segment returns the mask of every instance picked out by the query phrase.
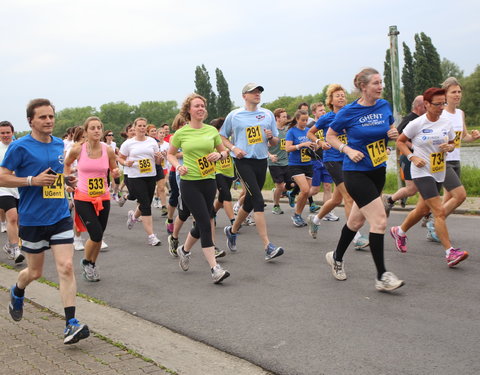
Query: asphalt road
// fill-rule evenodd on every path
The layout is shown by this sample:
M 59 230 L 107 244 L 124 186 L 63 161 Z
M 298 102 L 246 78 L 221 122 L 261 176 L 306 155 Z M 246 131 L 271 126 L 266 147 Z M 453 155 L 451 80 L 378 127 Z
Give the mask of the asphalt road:
M 220 286 L 212 283 L 209 269 L 198 245 L 194 248 L 190 270 L 184 273 L 168 252 L 164 222 L 156 209 L 154 221 L 162 246 L 148 247 L 141 223 L 129 231 L 125 225 L 127 209 L 134 205 L 129 201 L 122 209 L 113 205 L 106 236 L 110 251 L 102 252 L 97 263 L 102 281 L 90 284 L 80 277 L 80 262 L 83 252 L 75 252 L 75 264 L 79 291 L 103 300 L 107 303 L 259 365 L 277 374 L 480 374 L 479 344 L 480 328 L 478 316 L 480 309 L 480 258 L 477 252 L 480 218 L 454 215 L 447 220 L 454 246 L 470 250 L 471 257 L 454 269 L 447 268 L 441 245 L 425 241 L 425 229 L 418 225 L 409 232 L 409 253 L 403 254 L 396 251 L 390 236 L 386 236 L 385 256 L 387 268 L 406 281 L 406 286 L 391 294 L 377 292 L 374 287 L 375 270 L 369 251 L 348 250 L 345 258 L 348 280 L 341 282 L 334 279 L 325 261 L 325 253 L 334 249 L 344 220 L 342 209 L 335 210 L 342 219 L 338 222 L 323 222 L 317 240 L 310 239 L 306 228 L 294 228 L 290 219 L 291 209 L 284 206 L 285 215 L 272 215 L 270 204 L 266 211 L 271 241 L 286 248 L 286 254 L 269 263 L 263 260 L 264 252 L 254 227 L 243 227 L 237 241 L 238 251 L 221 259 L 221 264 L 232 273 Z M 217 243 L 225 249 L 223 229 L 227 218 L 221 212 L 217 225 Z M 56 282 L 57 277 L 49 254 L 45 269 L 45 277 Z M 392 212 L 388 225 L 398 225 L 407 214 Z

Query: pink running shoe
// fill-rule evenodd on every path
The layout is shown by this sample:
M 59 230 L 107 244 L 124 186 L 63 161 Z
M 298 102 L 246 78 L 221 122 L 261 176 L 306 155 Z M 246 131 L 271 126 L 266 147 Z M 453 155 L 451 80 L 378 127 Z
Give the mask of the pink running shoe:
M 468 258 L 469 254 L 467 251 L 462 251 L 458 248 L 454 248 L 452 249 L 451 249 L 449 254 L 446 258 L 447 263 L 449 267 L 453 267 L 462 261 Z
M 393 238 L 394 238 L 395 242 L 396 249 L 400 252 L 404 253 L 407 252 L 407 244 L 406 246 L 407 240 L 407 236 L 402 236 L 398 234 L 399 227 L 395 226 L 390 228 L 390 233 Z
M 173 233 L 174 229 L 174 223 L 168 223 L 168 218 L 165 222 L 167 232 L 170 236 Z

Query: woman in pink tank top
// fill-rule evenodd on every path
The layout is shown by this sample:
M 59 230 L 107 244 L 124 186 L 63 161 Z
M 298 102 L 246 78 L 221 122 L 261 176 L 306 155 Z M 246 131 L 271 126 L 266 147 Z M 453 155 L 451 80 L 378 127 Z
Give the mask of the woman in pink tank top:
M 83 277 L 88 281 L 100 281 L 96 262 L 101 246 L 104 232 L 107 225 L 110 208 L 110 195 L 108 187 L 107 175 L 109 168 L 114 178 L 119 176 L 115 153 L 111 148 L 100 142 L 103 132 L 103 125 L 99 117 L 90 117 L 83 123 L 87 138 L 85 142 L 75 144 L 72 148 L 65 161 L 65 175 L 70 174 L 71 166 L 76 159 L 77 161 L 78 178 L 74 198 L 76 212 L 75 223 L 80 231 L 88 231 L 90 237 L 85 244 L 85 256 L 81 263 Z

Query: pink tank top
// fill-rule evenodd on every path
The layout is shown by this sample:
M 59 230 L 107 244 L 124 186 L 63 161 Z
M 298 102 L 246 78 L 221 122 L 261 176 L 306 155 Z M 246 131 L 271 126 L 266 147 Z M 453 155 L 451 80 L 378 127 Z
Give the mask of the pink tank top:
M 77 189 L 81 192 L 87 194 L 91 197 L 98 197 L 106 195 L 109 195 L 107 179 L 107 174 L 109 167 L 109 160 L 107 151 L 107 147 L 105 144 L 101 143 L 102 154 L 100 158 L 92 159 L 88 156 L 86 147 L 88 146 L 86 141 L 82 146 L 80 157 L 78 161 L 78 178 Z

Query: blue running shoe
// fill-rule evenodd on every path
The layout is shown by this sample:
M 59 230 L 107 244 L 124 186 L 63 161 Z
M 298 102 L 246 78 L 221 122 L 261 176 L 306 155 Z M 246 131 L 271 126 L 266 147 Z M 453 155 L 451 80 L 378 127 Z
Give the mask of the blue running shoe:
M 73 318 L 68 321 L 68 324 L 64 332 L 64 344 L 71 344 L 76 343 L 82 339 L 89 337 L 90 333 L 88 326 L 84 324 L 80 324 L 77 319 Z
M 232 233 L 231 230 L 232 226 L 227 226 L 224 228 L 224 232 L 227 238 L 227 247 L 228 247 L 230 251 L 234 252 L 237 250 L 236 245 L 236 241 L 237 235 L 236 233 Z
M 277 247 L 271 243 L 270 242 L 265 250 L 265 260 L 268 261 L 269 261 L 277 257 L 282 255 L 284 252 L 283 248 L 281 247 Z
M 314 203 L 311 204 L 309 209 L 311 213 L 314 213 L 320 210 L 321 206 L 318 205 Z
M 13 320 L 18 321 L 22 319 L 23 315 L 23 311 L 24 297 L 18 297 L 14 295 L 14 293 L 15 285 L 11 287 L 10 291 L 11 297 L 11 301 L 9 305 L 9 312 Z
M 301 216 L 302 215 L 296 214 L 295 214 L 291 217 L 293 222 L 294 226 L 298 227 L 302 227 L 307 225 Z
M 288 198 L 290 207 L 295 207 L 295 195 L 292 195 L 290 191 L 287 191 L 286 194 Z
M 434 223 L 433 221 L 429 221 L 426 223 L 427 231 L 427 240 L 434 242 L 440 243 L 440 240 L 436 233 Z

